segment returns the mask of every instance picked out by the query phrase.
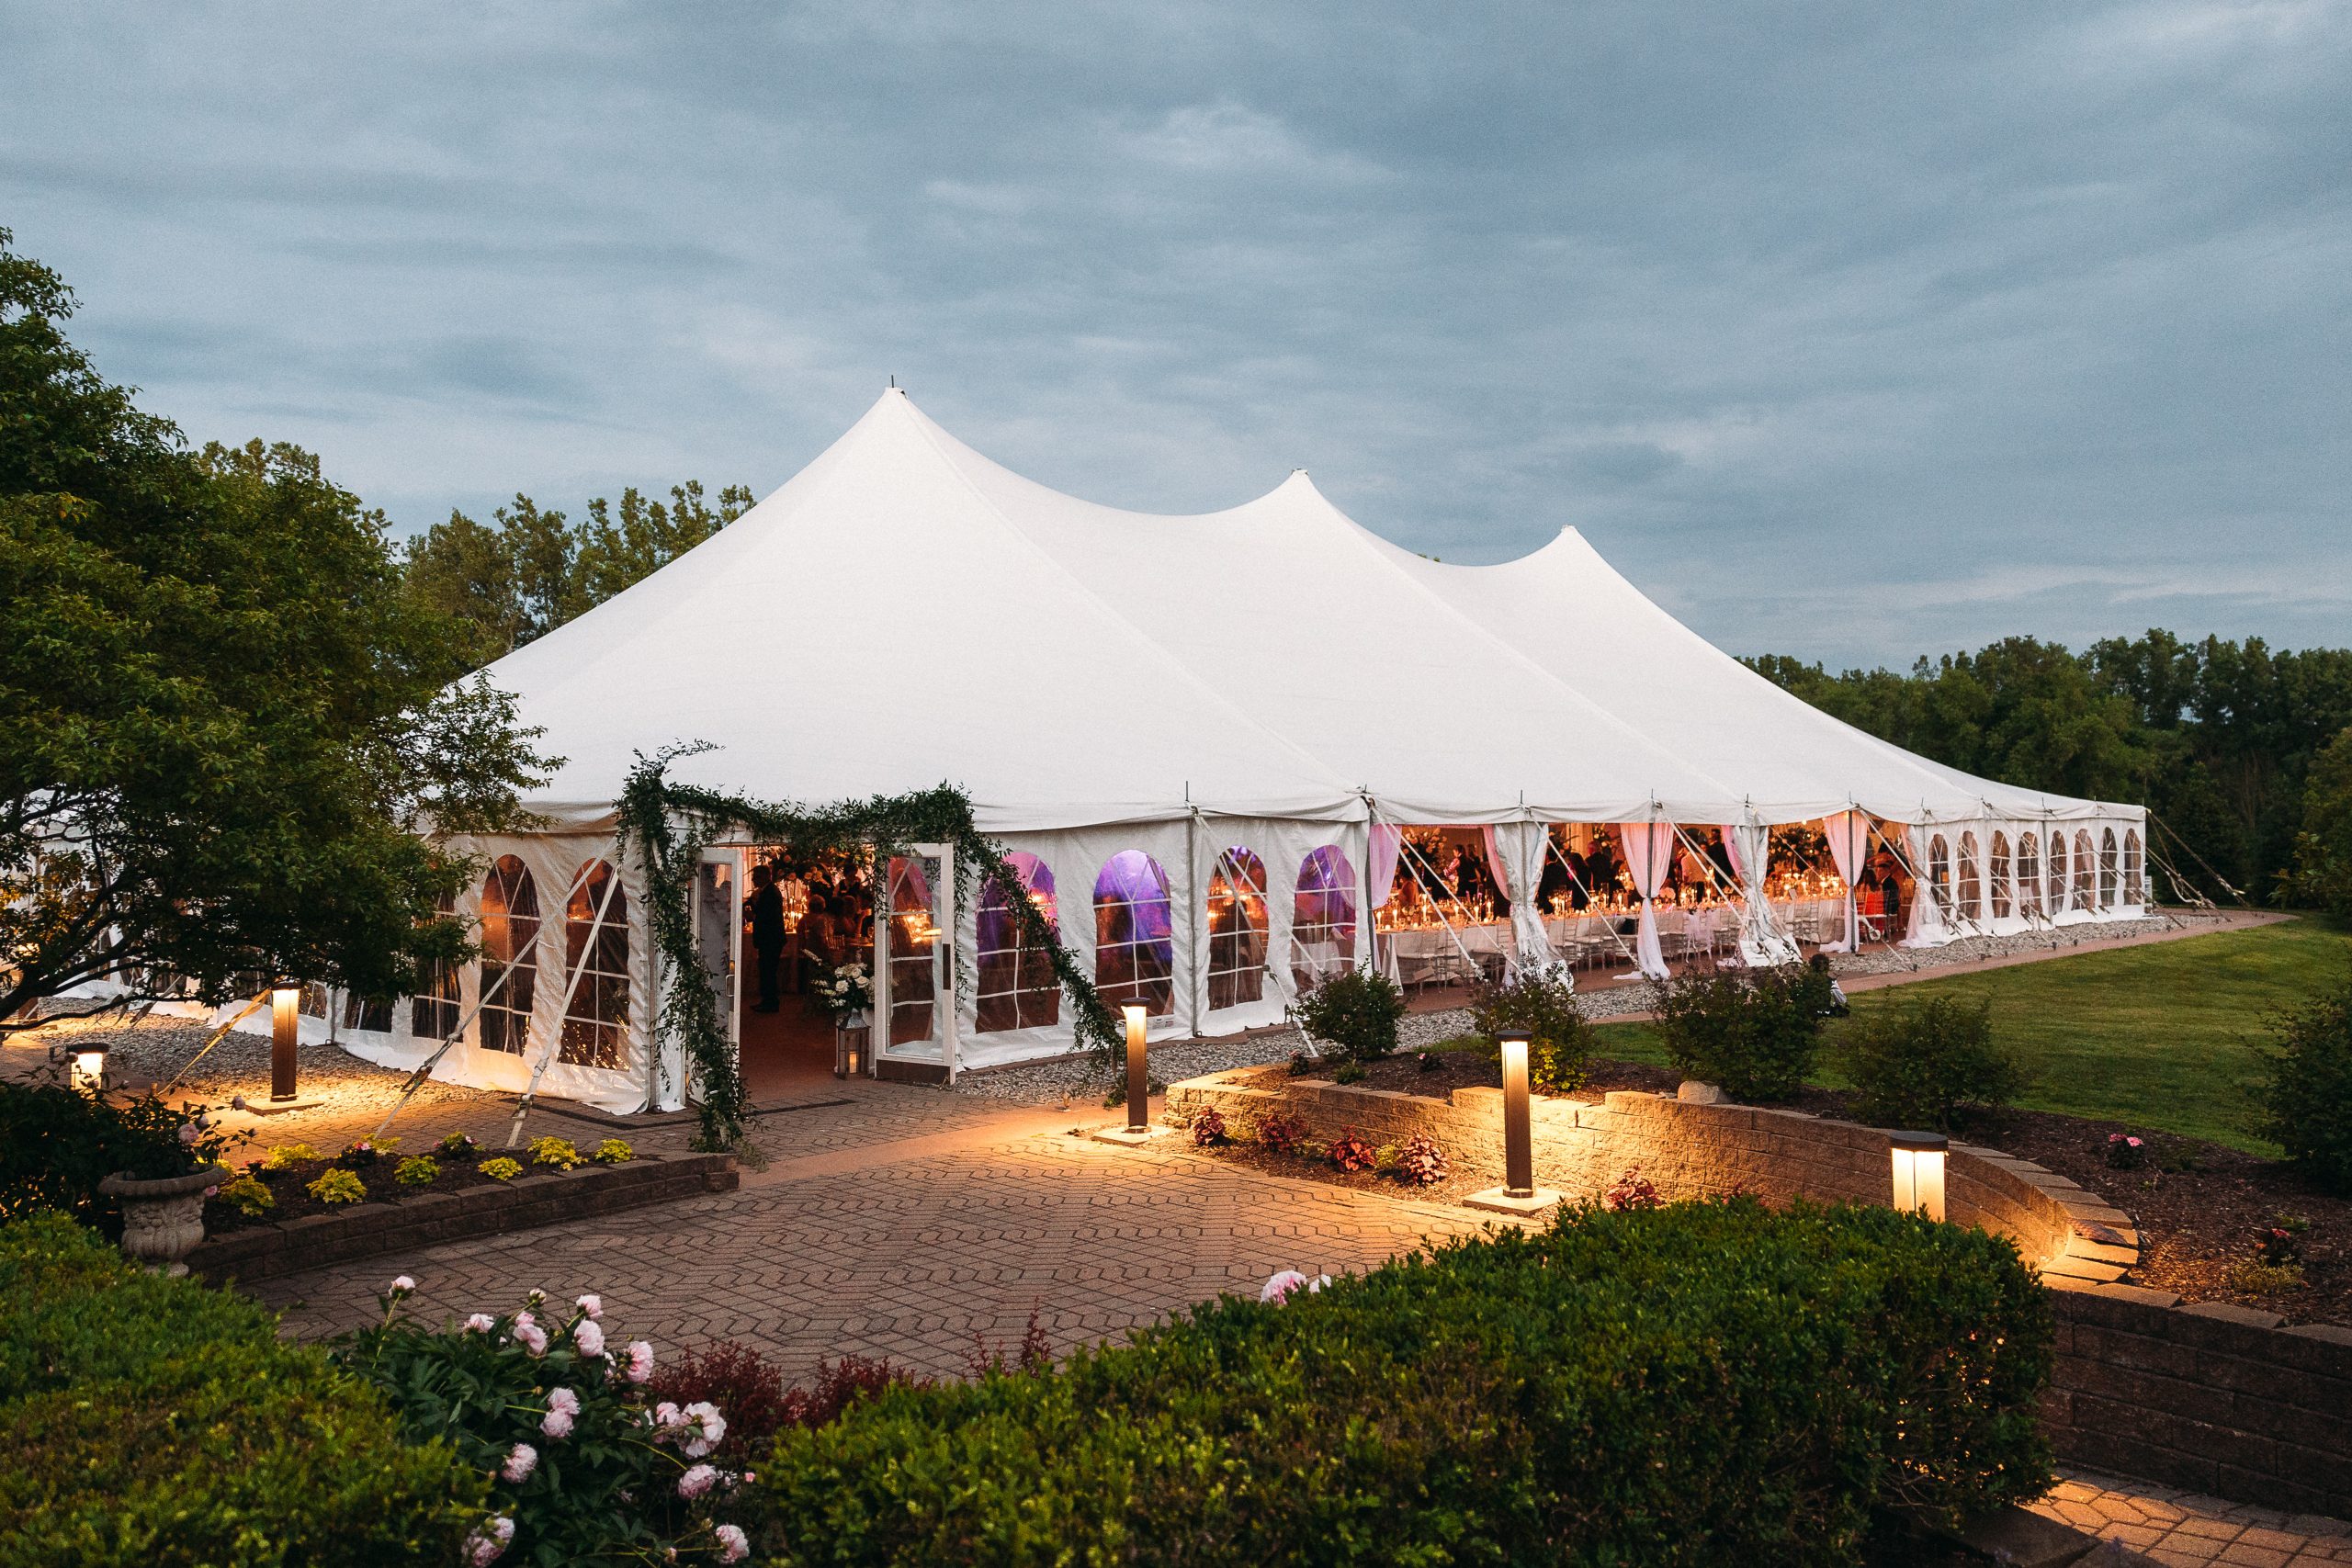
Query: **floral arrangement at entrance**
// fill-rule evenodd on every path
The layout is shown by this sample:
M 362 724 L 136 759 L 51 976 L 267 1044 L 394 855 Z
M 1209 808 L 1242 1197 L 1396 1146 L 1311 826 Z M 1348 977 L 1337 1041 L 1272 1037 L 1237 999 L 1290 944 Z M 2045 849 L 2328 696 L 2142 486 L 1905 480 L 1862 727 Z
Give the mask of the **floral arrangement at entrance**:
M 852 962 L 834 968 L 824 977 L 814 981 L 811 989 L 814 997 L 833 1020 L 838 1028 L 858 1027 L 865 1023 L 873 1002 L 872 979 L 868 966 L 864 962 Z

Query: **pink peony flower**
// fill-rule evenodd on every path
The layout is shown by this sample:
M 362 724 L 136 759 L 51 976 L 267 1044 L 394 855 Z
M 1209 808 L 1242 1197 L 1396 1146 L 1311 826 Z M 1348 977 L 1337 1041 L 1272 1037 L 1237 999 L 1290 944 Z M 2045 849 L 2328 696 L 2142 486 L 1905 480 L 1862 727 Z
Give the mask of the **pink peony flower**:
M 469 1537 L 465 1544 L 467 1559 L 473 1568 L 485 1568 L 503 1553 L 515 1532 L 511 1517 L 502 1516 L 492 1518 Z
M 731 1563 L 742 1560 L 749 1552 L 748 1541 L 744 1531 L 733 1524 L 720 1524 L 714 1529 L 721 1548 L 721 1562 Z
M 415 1281 L 410 1277 L 403 1274 L 395 1278 L 390 1283 L 390 1292 L 395 1294 L 407 1294 L 414 1292 L 416 1288 Z
M 537 1450 L 530 1444 L 518 1442 L 514 1445 L 502 1466 L 501 1474 L 503 1479 L 511 1483 L 518 1483 L 526 1479 L 535 1469 L 538 1460 Z
M 626 1376 L 630 1382 L 641 1384 L 650 1379 L 654 1366 L 654 1353 L 650 1342 L 637 1341 L 628 1344 L 626 1348 L 628 1361 Z
M 514 1337 L 535 1357 L 544 1355 L 548 1346 L 548 1337 L 545 1330 L 531 1323 L 517 1322 L 514 1331 Z
M 718 1472 L 711 1464 L 698 1463 L 686 1470 L 676 1485 L 680 1496 L 689 1500 L 698 1498 L 708 1493 L 718 1479 Z
M 178 1141 L 185 1145 L 193 1145 L 200 1135 L 198 1128 L 194 1123 L 183 1123 L 178 1129 L 177 1134 Z
M 1261 1289 L 1260 1302 L 1272 1304 L 1281 1304 L 1294 1292 L 1308 1283 L 1306 1276 L 1297 1270 L 1285 1269 L 1273 1274 Z
M 550 1409 L 539 1423 L 542 1433 L 550 1439 L 560 1441 L 571 1435 L 574 1423 L 574 1416 L 560 1409 Z
M 708 1402 L 696 1402 L 684 1407 L 682 1414 L 687 1431 L 699 1433 L 683 1444 L 681 1451 L 690 1458 L 698 1459 L 712 1451 L 723 1438 L 727 1428 L 725 1419 L 714 1404 Z
M 592 1319 L 581 1322 L 574 1330 L 574 1346 L 582 1357 L 597 1357 L 605 1353 L 605 1333 L 600 1325 Z
M 220 1189 L 216 1186 L 208 1186 L 204 1190 L 204 1195 L 208 1200 L 218 1196 Z
M 576 1298 L 575 1305 L 590 1321 L 600 1320 L 602 1314 L 601 1297 L 594 1293 L 586 1293 Z
M 559 1387 L 548 1392 L 548 1400 L 550 1410 L 561 1410 L 567 1416 L 577 1416 L 581 1407 L 579 1396 L 568 1387 Z
M 489 1333 L 495 1325 L 494 1320 L 487 1314 L 477 1313 L 469 1316 L 463 1326 L 464 1331 L 469 1333 Z

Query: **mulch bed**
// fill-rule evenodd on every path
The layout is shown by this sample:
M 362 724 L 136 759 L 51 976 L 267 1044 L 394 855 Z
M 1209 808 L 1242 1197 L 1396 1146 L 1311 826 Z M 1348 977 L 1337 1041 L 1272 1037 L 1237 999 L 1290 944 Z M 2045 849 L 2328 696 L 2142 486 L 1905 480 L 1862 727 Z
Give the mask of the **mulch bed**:
M 2291 1321 L 2352 1325 L 2352 1201 L 2313 1191 L 2286 1165 L 2213 1144 L 2115 1122 L 2041 1111 L 2011 1110 L 1988 1116 L 1959 1134 L 1965 1140 L 2002 1149 L 2066 1177 L 2132 1216 L 2142 1235 L 2142 1259 L 2128 1281 L 2199 1302 L 2226 1302 L 2281 1314 Z M 1368 1066 L 1357 1087 L 1442 1097 L 1455 1088 L 1500 1085 L 1499 1063 L 1476 1050 L 1436 1052 L 1431 1068 L 1407 1053 Z M 1212 1152 L 1265 1170 L 1443 1201 L 1458 1200 L 1457 1181 L 1416 1190 L 1387 1177 L 1341 1174 L 1323 1164 L 1241 1145 Z M 2302 1220 L 2301 1283 L 2283 1285 L 2245 1272 L 2259 1255 L 2257 1236 L 2282 1215 Z M 1596 1059 L 1583 1098 L 1617 1089 L 1673 1094 L 1679 1076 L 1667 1067 Z M 1854 1121 L 1848 1092 L 1808 1089 L 1789 1108 Z M 2113 1133 L 2143 1138 L 2143 1163 L 2139 1168 L 2111 1168 L 2105 1156 Z M 1250 1087 L 1275 1089 L 1291 1075 L 1277 1064 L 1242 1077 Z M 1317 1064 L 1313 1076 L 1329 1077 L 1331 1066 Z
M 308 1186 L 327 1169 L 349 1169 L 365 1184 L 367 1202 L 396 1204 L 405 1199 L 501 1184 L 498 1179 L 482 1174 L 478 1166 L 503 1156 L 514 1159 L 528 1176 L 543 1169 L 531 1164 L 526 1146 L 512 1150 L 481 1146 L 454 1155 L 442 1151 L 435 1141 L 423 1139 L 412 1147 L 391 1139 L 396 1146 L 391 1153 L 379 1152 L 372 1160 L 337 1156 L 291 1162 L 277 1171 L 251 1168 L 240 1161 L 237 1174 L 252 1174 L 270 1189 L 276 1206 L 252 1216 L 218 1196 L 209 1199 L 203 1207 L 206 1235 L 215 1236 L 315 1214 L 342 1212 L 354 1206 L 348 1203 L 327 1204 L 311 1194 Z M 402 1160 L 416 1153 L 431 1156 L 439 1168 L 434 1182 L 413 1187 L 398 1182 L 394 1175 Z M 588 1155 L 595 1145 L 578 1150 Z

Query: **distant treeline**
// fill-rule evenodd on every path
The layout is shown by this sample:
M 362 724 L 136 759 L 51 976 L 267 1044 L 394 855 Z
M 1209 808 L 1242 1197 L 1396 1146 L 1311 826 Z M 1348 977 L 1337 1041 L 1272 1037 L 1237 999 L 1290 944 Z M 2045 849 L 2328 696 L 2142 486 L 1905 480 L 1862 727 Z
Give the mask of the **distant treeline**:
M 1832 673 L 1783 654 L 1744 660 L 1776 683 L 1846 722 L 1934 760 L 2002 783 L 2146 806 L 2213 869 L 2210 874 L 2158 832 L 2155 846 L 2213 896 L 2227 900 L 2223 880 L 2258 902 L 2273 901 L 2299 863 L 2299 840 L 2334 812 L 2335 776 L 2352 750 L 2352 649 L 2272 651 L 2261 639 L 2187 641 L 2154 629 L 2137 639 L 2103 639 L 2081 653 L 2028 637 L 2008 637 L 1976 651 L 1918 660 L 1907 675 L 1879 669 Z M 2313 761 L 2335 744 L 2337 767 L 2322 766 L 2314 791 Z M 2301 848 L 2306 871 L 2312 856 L 2347 847 L 2319 843 Z M 2306 883 L 2294 901 L 2326 902 L 2324 893 Z

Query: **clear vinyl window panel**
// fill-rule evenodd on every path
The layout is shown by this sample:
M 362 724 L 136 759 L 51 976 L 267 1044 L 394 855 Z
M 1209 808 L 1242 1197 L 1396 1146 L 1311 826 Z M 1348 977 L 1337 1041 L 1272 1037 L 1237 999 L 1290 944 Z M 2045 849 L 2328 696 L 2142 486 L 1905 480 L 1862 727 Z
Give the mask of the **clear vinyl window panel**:
M 1354 870 L 1338 845 L 1324 845 L 1311 852 L 1302 862 L 1294 899 L 1291 961 L 1295 986 L 1302 992 L 1353 966 L 1357 912 L 1357 881 Z
M 2100 909 L 2112 909 L 2117 906 L 2119 888 L 2119 861 L 2117 835 L 2111 827 L 2102 829 L 2099 849 L 2098 899 Z
M 1964 832 L 1959 841 L 1958 882 L 1956 897 L 1958 911 L 1962 918 L 1973 920 L 1982 916 L 1979 847 L 1974 832 Z
M 1991 916 L 1996 919 L 2007 918 L 2011 911 L 2011 852 L 2009 841 L 2005 832 L 1996 829 L 1991 836 L 1989 856 L 1989 878 Z
M 524 1051 L 536 988 L 540 914 L 534 878 L 519 859 L 512 854 L 499 857 L 485 878 L 481 897 L 481 975 L 483 1001 L 479 1013 L 480 1040 L 483 1049 L 518 1055 Z
M 1270 929 L 1265 869 L 1260 858 L 1247 848 L 1234 847 L 1221 854 L 1207 887 L 1206 913 L 1209 942 L 1208 1006 L 1212 1011 L 1262 1000 Z
M 892 923 L 890 933 L 890 1014 L 888 1043 L 897 1045 L 933 1038 L 937 986 L 936 954 L 941 934 L 933 921 L 933 879 L 940 865 L 934 857 L 892 857 L 888 870 L 888 903 Z
M 2143 847 L 2137 829 L 2127 829 L 2124 835 L 2122 852 L 2123 883 L 2123 901 L 2127 906 L 2139 907 L 2145 903 L 2145 880 Z
M 571 897 L 565 914 L 566 977 L 571 993 L 561 1028 L 560 1060 L 566 1065 L 618 1070 L 626 1065 L 630 997 L 628 903 L 608 862 L 597 861 Z
M 2033 917 L 2041 908 L 2041 870 L 2038 835 L 2029 831 L 2019 834 L 2017 850 L 2017 912 L 2023 917 Z
M 983 889 L 978 909 L 977 945 L 977 1030 L 981 1032 L 1057 1024 L 1062 992 L 1049 951 L 1034 943 L 1001 888 L 990 881 Z M 1052 870 L 1035 855 L 1016 851 L 1005 858 L 1021 878 L 1023 892 L 1058 942 L 1059 934 Z
M 2069 896 L 2068 840 L 2064 830 L 2060 829 L 2052 831 L 2049 838 L 2048 877 L 2049 893 L 2048 908 L 2052 916 L 2064 912 L 2068 907 Z
M 2077 911 L 2090 911 L 2095 908 L 2097 874 L 2096 851 L 2092 836 L 2087 829 L 2077 830 L 2074 840 L 2073 862 L 2073 890 L 2072 908 Z
M 1939 834 L 1930 838 L 1928 849 L 1928 874 L 1929 894 L 1939 908 L 1948 910 L 1951 908 L 1952 889 L 1950 847 L 1945 838 Z
M 1102 867 L 1094 887 L 1096 988 L 1102 1000 L 1114 1009 L 1140 1004 L 1150 1016 L 1166 1016 L 1173 1010 L 1172 916 L 1167 876 L 1157 862 L 1142 852 L 1130 850 L 1113 856 Z

